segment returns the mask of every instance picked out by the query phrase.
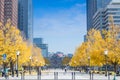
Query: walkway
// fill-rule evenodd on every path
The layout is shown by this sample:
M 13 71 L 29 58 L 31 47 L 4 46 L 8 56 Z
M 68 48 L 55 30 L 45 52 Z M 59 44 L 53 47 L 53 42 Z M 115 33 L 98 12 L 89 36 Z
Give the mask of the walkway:
M 58 69 L 50 69 L 52 70 L 42 71 L 41 78 L 43 80 L 54 80 L 54 79 L 58 80 L 56 79 L 61 80 L 71 80 L 75 78 L 75 79 L 76 80 L 90 80 L 90 75 L 85 73 L 81 73 L 77 71 L 73 71 L 68 70 L 67 72 L 64 72 L 64 70 Z M 93 80 L 108 80 L 108 76 L 107 78 L 103 73 L 102 75 L 96 74 L 93 75 Z M 25 80 L 37 80 L 37 75 L 26 75 L 25 78 Z M 21 80 L 21 76 L 17 77 L 13 77 L 9 76 L 9 80 Z M 110 80 L 113 80 L 114 76 L 110 76 Z M 120 76 L 115 77 L 118 79 L 116 80 L 120 80 Z M 4 78 L 0 77 L 0 80 L 4 80 Z M 73 76 L 74 74 L 73 73 L 75 72 L 75 77 Z

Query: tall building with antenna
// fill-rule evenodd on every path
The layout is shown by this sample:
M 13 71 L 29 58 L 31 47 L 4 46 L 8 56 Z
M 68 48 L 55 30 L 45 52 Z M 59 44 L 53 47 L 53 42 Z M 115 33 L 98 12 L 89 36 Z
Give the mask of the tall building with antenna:
M 23 35 L 29 42 L 33 43 L 33 9 L 32 0 L 18 0 L 18 27 L 21 31 Z

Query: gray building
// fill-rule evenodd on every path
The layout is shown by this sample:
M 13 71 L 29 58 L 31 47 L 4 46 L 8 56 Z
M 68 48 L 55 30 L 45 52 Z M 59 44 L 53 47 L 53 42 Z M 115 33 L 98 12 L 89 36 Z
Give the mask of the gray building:
M 43 38 L 34 38 L 34 40 L 33 40 L 35 44 L 42 44 L 43 42 Z
M 113 16 L 114 24 L 116 25 L 120 25 L 120 0 L 119 1 L 117 0 L 113 0 L 108 4 L 107 5 L 107 6 L 98 10 L 93 17 L 93 28 L 102 30 L 103 29 L 108 29 L 110 24 L 109 20 L 110 16 Z
M 118 1 L 117 2 L 120 0 L 87 0 L 87 31 L 88 31 L 92 28 L 102 29 L 101 28 L 101 27 L 103 23 L 100 21 L 103 21 L 103 17 L 107 16 L 102 14 L 104 14 L 103 10 L 112 2 L 114 1 L 114 2 Z
M 17 0 L 19 1 L 18 4 L 18 28 L 21 30 L 22 34 L 25 38 L 26 39 L 30 42 L 32 43 L 33 41 L 33 10 L 32 6 L 33 8 L 32 4 L 32 0 Z
M 47 59 L 48 55 L 48 44 L 44 44 L 43 41 L 43 39 L 41 38 L 34 38 L 33 41 L 34 44 L 41 49 L 41 50 L 43 57 L 46 57 Z
M 73 56 L 73 54 L 69 53 L 67 56 L 70 58 L 74 57 Z

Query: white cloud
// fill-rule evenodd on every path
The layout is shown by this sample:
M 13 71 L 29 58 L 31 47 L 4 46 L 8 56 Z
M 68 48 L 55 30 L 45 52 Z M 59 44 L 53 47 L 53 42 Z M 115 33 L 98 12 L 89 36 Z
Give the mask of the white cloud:
M 34 27 L 35 27 L 34 30 L 35 31 L 34 34 L 35 37 L 41 37 L 45 38 L 46 42 L 49 44 L 51 52 L 52 51 L 54 46 L 54 49 L 56 46 L 56 49 L 60 49 L 64 51 L 65 53 L 66 51 L 67 53 L 68 47 L 65 52 L 65 50 L 64 48 L 60 48 L 60 47 L 64 46 L 61 44 L 66 44 L 65 48 L 66 46 L 67 48 L 67 45 L 71 46 L 70 50 L 71 50 L 72 53 L 73 51 L 77 45 L 83 41 L 83 37 L 86 31 L 86 14 L 83 12 L 82 7 L 86 5 L 82 4 L 77 4 L 75 5 L 69 9 L 68 10 L 62 9 L 64 10 L 59 10 L 58 12 L 54 13 L 54 14 L 50 12 L 51 13 L 48 13 L 44 14 L 44 16 L 40 18 L 35 18 Z M 71 40 L 74 43 L 72 44 L 71 45 Z M 56 43 L 56 44 L 53 43 L 57 42 Z M 59 44 L 59 47 L 58 46 Z
M 85 7 L 87 5 L 85 3 L 81 4 L 77 3 L 76 6 L 81 7 Z

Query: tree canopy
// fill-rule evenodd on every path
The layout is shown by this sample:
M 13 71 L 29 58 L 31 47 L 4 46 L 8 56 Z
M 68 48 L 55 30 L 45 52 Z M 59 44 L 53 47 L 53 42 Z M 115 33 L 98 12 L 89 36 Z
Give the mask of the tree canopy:
M 113 23 L 112 19 L 110 19 L 110 24 L 108 28 L 109 29 L 105 29 L 101 31 L 94 29 L 90 29 L 92 30 L 88 31 L 87 36 L 87 41 L 82 43 L 76 50 L 73 57 L 72 58 L 69 64 L 72 66 L 85 66 L 89 65 L 88 57 L 90 57 L 90 66 L 102 66 L 106 64 L 105 60 L 105 56 L 104 51 L 106 50 L 108 51 L 107 58 L 107 64 L 112 65 L 114 66 L 115 72 L 116 70 L 117 65 L 119 65 L 120 63 L 120 42 L 119 38 L 120 32 L 120 27 L 116 25 L 114 25 L 114 21 Z

